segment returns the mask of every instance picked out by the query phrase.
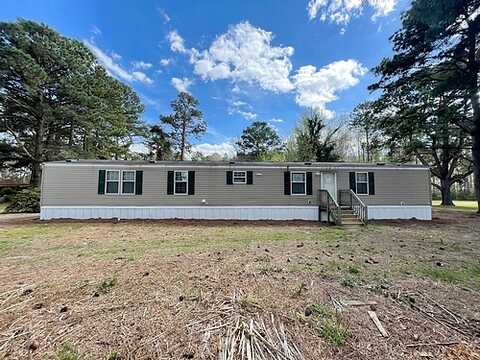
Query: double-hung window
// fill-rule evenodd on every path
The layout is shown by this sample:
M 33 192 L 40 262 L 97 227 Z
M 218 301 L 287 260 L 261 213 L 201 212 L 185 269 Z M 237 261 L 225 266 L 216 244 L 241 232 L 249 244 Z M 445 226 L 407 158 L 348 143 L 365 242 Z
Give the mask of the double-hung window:
M 305 195 L 306 193 L 306 176 L 305 172 L 292 172 L 291 175 L 291 194 L 294 195 Z
M 119 194 L 120 173 L 120 171 L 116 170 L 107 170 L 106 173 L 105 190 L 105 194 L 115 194 L 115 195 Z
M 135 171 L 132 171 L 128 170 L 128 171 L 124 170 L 123 172 L 122 170 L 122 194 L 131 195 L 135 194 Z
M 233 184 L 246 184 L 247 182 L 247 176 L 246 171 L 233 171 Z
M 366 172 L 357 172 L 356 175 L 356 193 L 359 195 L 368 195 L 368 173 Z
M 177 195 L 187 195 L 188 191 L 188 171 L 175 171 L 174 176 L 174 194 Z

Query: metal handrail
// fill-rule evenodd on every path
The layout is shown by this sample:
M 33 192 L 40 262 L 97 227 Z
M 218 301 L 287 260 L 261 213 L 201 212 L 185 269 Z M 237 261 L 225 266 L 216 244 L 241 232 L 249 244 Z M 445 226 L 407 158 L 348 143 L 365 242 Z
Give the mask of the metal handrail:
M 350 195 L 351 207 L 354 212 L 362 223 L 366 225 L 368 221 L 368 212 L 367 207 L 354 191 L 350 189 Z
M 319 192 L 319 217 L 322 210 L 326 210 L 327 214 L 327 218 L 328 222 L 331 222 L 337 225 L 341 225 L 341 209 L 336 200 L 331 195 L 328 190 L 322 189 Z

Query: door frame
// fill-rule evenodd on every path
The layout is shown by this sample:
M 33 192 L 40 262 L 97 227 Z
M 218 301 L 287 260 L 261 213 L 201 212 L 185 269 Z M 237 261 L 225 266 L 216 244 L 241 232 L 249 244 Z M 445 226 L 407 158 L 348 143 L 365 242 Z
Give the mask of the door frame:
M 320 189 L 324 189 L 324 175 L 326 173 L 335 175 L 334 176 L 334 194 L 331 194 L 333 198 L 337 201 L 337 195 L 338 191 L 337 184 L 337 173 L 332 171 L 324 171 L 320 173 Z M 325 189 L 325 190 L 329 190 L 327 189 Z

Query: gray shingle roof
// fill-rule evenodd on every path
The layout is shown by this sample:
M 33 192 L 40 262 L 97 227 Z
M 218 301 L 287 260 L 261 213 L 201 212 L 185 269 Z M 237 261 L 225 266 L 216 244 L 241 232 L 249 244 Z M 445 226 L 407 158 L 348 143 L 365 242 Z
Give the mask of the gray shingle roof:
M 128 165 L 132 166 L 151 165 L 156 165 L 160 166 L 165 165 L 176 165 L 184 167 L 193 166 L 216 166 L 223 167 L 232 165 L 238 167 L 244 166 L 273 167 L 283 166 L 298 167 L 312 166 L 313 167 L 336 167 L 340 168 L 345 167 L 349 168 L 356 167 L 360 168 L 365 167 L 395 167 L 428 168 L 422 165 L 412 164 L 386 163 L 372 163 L 338 162 L 296 162 L 246 161 L 159 161 L 131 160 L 75 160 L 71 160 L 46 162 L 46 164 L 67 164 L 103 165 L 107 166 L 112 165 Z

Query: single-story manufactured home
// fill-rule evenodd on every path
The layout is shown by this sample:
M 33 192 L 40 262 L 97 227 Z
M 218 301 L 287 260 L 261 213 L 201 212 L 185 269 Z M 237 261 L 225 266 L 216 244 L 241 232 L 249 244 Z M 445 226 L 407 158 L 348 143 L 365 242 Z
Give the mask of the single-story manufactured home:
M 345 223 L 364 223 L 372 219 L 431 219 L 431 198 L 430 171 L 426 166 L 378 163 L 374 164 L 335 162 L 331 163 L 307 162 L 179 161 L 69 160 L 44 163 L 41 188 L 41 219 L 73 218 L 78 219 L 116 218 L 121 219 L 165 219 L 169 218 L 198 219 L 292 220 L 296 219 Z

